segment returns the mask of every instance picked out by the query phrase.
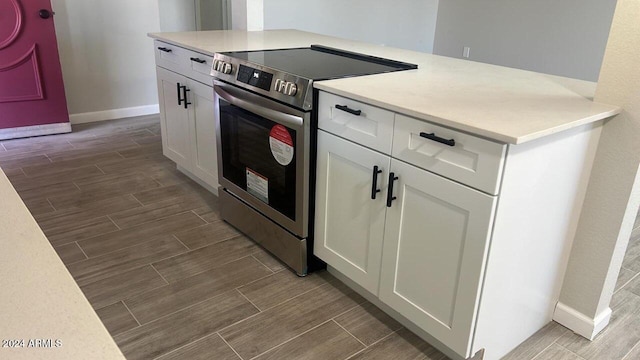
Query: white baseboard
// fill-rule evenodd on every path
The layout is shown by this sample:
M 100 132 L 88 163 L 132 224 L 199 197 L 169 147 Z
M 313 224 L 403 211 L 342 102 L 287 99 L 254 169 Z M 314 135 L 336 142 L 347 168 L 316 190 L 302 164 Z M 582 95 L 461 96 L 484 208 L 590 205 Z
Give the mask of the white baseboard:
M 0 129 L 0 140 L 4 140 L 18 138 L 22 138 L 26 137 L 47 135 L 54 134 L 67 133 L 71 132 L 71 125 L 68 121 L 64 123 L 58 123 L 39 125 L 28 126 L 12 128 Z
M 147 115 L 159 113 L 159 107 L 158 103 L 153 105 L 149 105 L 134 107 L 115 109 L 93 112 L 74 114 L 69 115 L 71 124 L 77 124 L 124 118 Z
M 569 306 L 558 301 L 553 317 L 553 320 L 570 329 L 575 333 L 584 337 L 590 340 L 593 340 L 597 334 L 607 326 L 610 320 L 612 312 L 611 308 L 608 308 L 603 311 L 594 318 L 589 317 Z

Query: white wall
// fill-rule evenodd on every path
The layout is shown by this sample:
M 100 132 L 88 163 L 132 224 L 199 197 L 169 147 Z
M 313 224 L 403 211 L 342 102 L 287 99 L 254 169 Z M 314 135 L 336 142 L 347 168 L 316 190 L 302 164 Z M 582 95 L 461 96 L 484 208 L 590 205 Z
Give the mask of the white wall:
M 55 23 L 67 99 L 70 114 L 86 113 L 117 109 L 154 105 L 158 103 L 154 60 L 153 43 L 146 33 L 160 31 L 159 19 L 158 0 L 51 0 L 55 14 Z
M 592 81 L 597 80 L 615 7 L 616 0 L 448 0 L 440 2 L 435 39 L 434 54 L 462 58 L 463 46 L 471 47 L 470 56 L 471 60 L 530 70 Z
M 640 4 L 639 0 L 619 0 L 617 7 L 594 100 L 623 107 L 623 112 L 604 125 L 582 213 L 560 299 L 561 303 L 592 322 L 609 312 L 609 306 L 640 202 L 640 95 L 640 68 L 637 63 L 640 55 Z
M 196 24 L 196 2 L 192 0 L 158 0 L 160 25 L 160 30 L 164 32 L 195 31 L 197 27 Z
M 264 29 L 297 29 L 362 41 L 425 52 L 432 52 L 438 5 L 439 0 L 397 0 L 393 2 L 378 0 L 268 0 L 264 1 Z
M 231 27 L 233 30 L 237 30 L 260 31 L 264 29 L 264 0 L 230 0 L 229 5 L 231 9 Z

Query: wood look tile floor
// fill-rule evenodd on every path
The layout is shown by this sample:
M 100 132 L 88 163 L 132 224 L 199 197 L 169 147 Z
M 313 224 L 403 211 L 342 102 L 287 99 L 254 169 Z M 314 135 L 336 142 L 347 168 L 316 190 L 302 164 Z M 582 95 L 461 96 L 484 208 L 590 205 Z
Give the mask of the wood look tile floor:
M 162 155 L 159 120 L 156 115 L 74 126 L 73 133 L 0 142 L 0 164 L 65 264 L 128 359 L 218 359 L 222 360 L 313 359 L 330 360 L 353 359 L 448 359 L 444 355 L 420 339 L 323 270 L 300 279 L 265 251 L 219 218 L 217 198 L 177 171 L 174 164 Z M 505 359 L 583 359 L 639 359 L 640 354 L 640 228 L 637 220 L 612 303 L 613 316 L 610 324 L 592 343 L 555 323 L 551 323 L 509 354 Z

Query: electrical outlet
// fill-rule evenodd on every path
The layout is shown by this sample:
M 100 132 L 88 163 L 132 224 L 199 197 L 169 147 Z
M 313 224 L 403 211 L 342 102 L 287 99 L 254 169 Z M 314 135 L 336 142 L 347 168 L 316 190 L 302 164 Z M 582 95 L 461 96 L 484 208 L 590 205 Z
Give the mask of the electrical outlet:
M 463 50 L 463 55 L 461 55 L 465 58 L 469 58 L 470 56 L 470 47 L 464 47 Z

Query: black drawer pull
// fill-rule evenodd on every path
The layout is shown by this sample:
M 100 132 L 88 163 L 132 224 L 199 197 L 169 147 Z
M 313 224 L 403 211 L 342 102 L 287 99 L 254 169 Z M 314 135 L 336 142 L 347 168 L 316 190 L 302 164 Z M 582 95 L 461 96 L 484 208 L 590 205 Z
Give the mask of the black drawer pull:
M 352 109 L 345 105 L 337 105 L 336 103 L 335 108 L 347 112 L 354 115 L 359 116 L 361 115 L 361 110 L 358 110 Z
M 177 93 L 178 105 L 181 105 L 183 100 L 181 97 L 181 91 L 182 85 L 181 87 L 180 83 L 177 83 Z
M 445 139 L 437 136 L 433 133 L 429 133 L 421 132 L 420 135 L 422 137 L 431 140 L 450 146 L 455 146 L 455 140 L 453 139 Z
M 378 174 L 382 173 L 382 170 L 379 170 L 378 166 L 374 166 L 373 168 L 372 183 L 371 195 L 371 199 L 374 200 L 376 199 L 376 194 L 380 192 L 381 190 L 377 188 Z
M 158 50 L 168 53 L 171 53 L 172 51 L 172 49 L 169 49 L 165 47 L 158 47 Z
M 190 60 L 201 64 L 206 63 L 206 60 L 201 59 L 192 57 L 191 56 Z
M 392 201 L 397 199 L 393 194 L 394 182 L 399 179 L 398 178 L 392 171 L 389 175 L 388 186 L 387 201 L 386 205 L 387 207 L 391 207 L 392 205 Z

